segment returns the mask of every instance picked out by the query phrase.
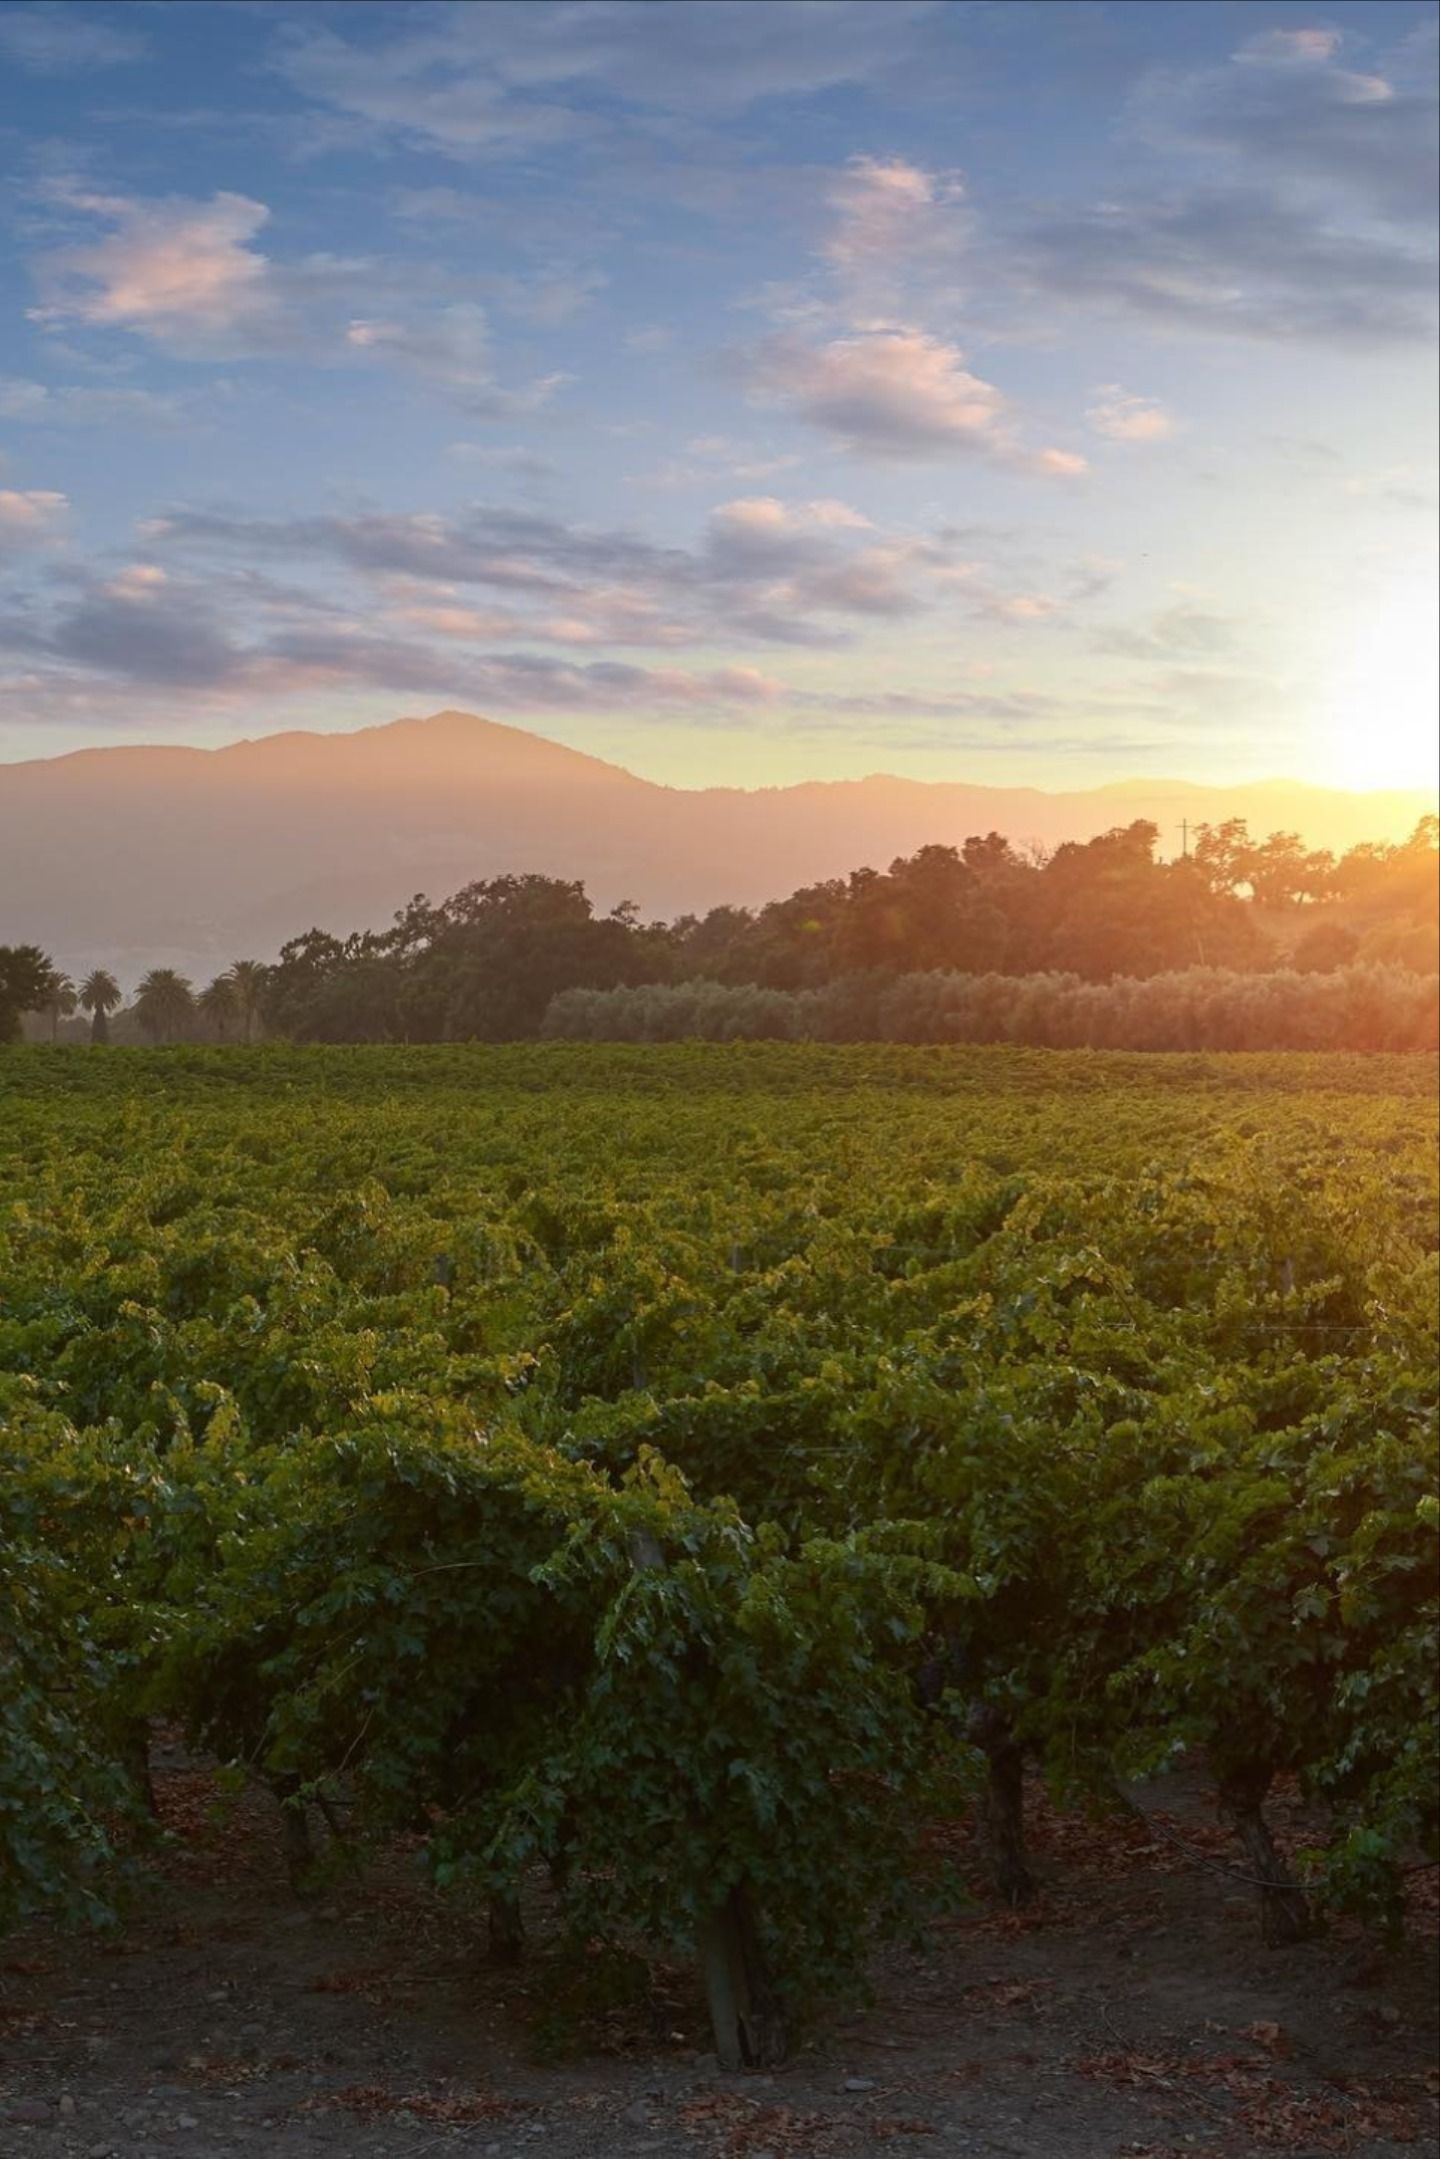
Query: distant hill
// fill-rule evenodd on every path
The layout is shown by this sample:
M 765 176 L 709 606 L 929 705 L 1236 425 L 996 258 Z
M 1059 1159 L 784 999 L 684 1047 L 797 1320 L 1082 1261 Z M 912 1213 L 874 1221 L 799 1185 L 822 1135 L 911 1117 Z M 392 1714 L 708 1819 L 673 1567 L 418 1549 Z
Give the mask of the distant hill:
M 1073 794 L 883 777 L 756 789 L 671 789 L 521 729 L 453 710 L 343 734 L 291 732 L 219 748 L 113 747 L 0 766 L 0 943 L 36 941 L 69 969 L 107 964 L 128 984 L 150 964 L 173 964 L 202 976 L 240 956 L 272 958 L 284 939 L 314 925 L 336 930 L 382 925 L 416 891 L 437 898 L 469 881 L 513 869 L 581 878 L 600 907 L 633 898 L 647 916 L 702 910 L 722 902 L 757 904 L 822 877 L 996 828 L 1020 845 L 1079 839 L 1144 816 L 1160 825 L 1165 852 L 1177 849 L 1180 824 L 1246 817 L 1254 834 L 1294 828 L 1314 847 L 1402 837 L 1433 803 L 1419 791 L 1355 794 L 1278 781 L 1214 788 L 1173 781 L 1132 781 Z

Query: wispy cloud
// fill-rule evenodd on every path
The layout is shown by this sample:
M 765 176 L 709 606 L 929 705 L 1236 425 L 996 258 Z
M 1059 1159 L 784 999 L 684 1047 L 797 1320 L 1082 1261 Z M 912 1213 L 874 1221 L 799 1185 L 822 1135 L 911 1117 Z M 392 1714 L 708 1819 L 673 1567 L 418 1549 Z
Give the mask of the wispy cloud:
M 1432 334 L 1435 284 L 1431 249 L 1418 238 L 1381 242 L 1372 234 L 1344 229 L 1257 187 L 1225 187 L 1147 199 L 1117 200 L 1055 211 L 1033 223 L 1017 250 L 1017 269 L 1029 278 L 1033 301 L 1052 311 L 1058 302 L 1136 317 L 1154 330 L 1242 336 L 1277 342 L 1315 340 L 1360 345 L 1426 339 Z
M 479 304 L 436 297 L 451 280 L 420 265 L 326 254 L 279 261 L 255 243 L 272 221 L 268 205 L 237 194 L 152 200 L 103 194 L 61 177 L 45 184 L 41 198 L 52 214 L 108 226 L 105 237 L 47 250 L 34 263 L 41 302 L 29 312 L 43 327 L 127 332 L 183 359 L 281 357 L 321 366 L 380 363 L 443 394 L 460 410 L 486 420 L 535 411 L 569 378 L 557 371 L 514 387 L 498 380 L 489 319 Z M 537 320 L 559 321 L 597 287 L 596 280 L 538 282 L 506 281 L 507 304 Z M 357 313 L 360 303 L 386 303 L 386 313 Z
M 494 713 L 594 712 L 643 721 L 694 718 L 738 725 L 760 717 L 803 728 L 827 727 L 851 717 L 984 719 L 1027 724 L 1053 708 L 1047 696 L 985 688 L 816 690 L 739 661 L 699 668 L 608 659 L 581 660 L 518 650 L 474 651 L 375 624 L 297 607 L 280 596 L 271 616 L 242 635 L 225 622 L 214 595 L 192 577 L 172 578 L 152 564 L 133 564 L 102 581 L 84 575 L 48 622 L 22 607 L 0 615 L 0 649 L 32 664 L 32 673 L 10 681 L 23 710 L 35 714 L 110 697 L 129 715 L 136 692 L 181 695 L 213 708 L 255 698 L 294 698 L 334 689 L 422 694 Z
M 1279 179 L 1389 219 L 1430 225 L 1434 219 L 1437 118 L 1435 27 L 1432 19 L 1368 70 L 1345 65 L 1343 39 L 1336 30 L 1319 27 L 1263 32 L 1241 44 L 1226 67 L 1183 71 L 1157 71 L 1140 87 L 1135 102 L 1136 123 L 1161 148 L 1182 144 L 1265 169 Z
M 287 25 L 273 57 L 275 68 L 298 93 L 375 130 L 464 159 L 533 151 L 611 132 L 617 108 L 723 119 L 768 100 L 811 95 L 843 85 L 876 81 L 890 71 L 914 30 L 936 14 L 931 0 L 888 0 L 882 9 L 861 0 L 748 0 L 742 37 L 728 0 L 693 0 L 659 11 L 644 0 L 609 0 L 604 7 L 540 4 L 540 0 L 491 0 L 483 8 L 458 3 L 428 8 L 396 30 L 390 17 L 378 29 L 362 19 L 348 35 L 309 19 Z
M 973 220 L 964 208 L 966 190 L 960 173 L 930 171 L 902 157 L 855 156 L 825 192 L 832 225 L 821 247 L 822 258 L 844 295 L 847 308 L 854 317 L 903 313 L 921 278 L 933 298 L 937 282 L 942 288 L 954 277 L 973 232 Z
M 1341 36 L 1325 27 L 1269 31 L 1245 42 L 1223 67 L 1153 69 L 1134 91 L 1128 127 L 1161 160 L 1161 184 L 1058 207 L 1034 217 L 1013 237 L 1013 270 L 1039 309 L 1062 304 L 1130 315 L 1155 331 L 1362 345 L 1430 340 L 1434 333 L 1437 81 L 1432 22 L 1392 49 L 1373 72 L 1346 66 Z M 1196 169 L 1195 179 L 1179 185 L 1174 172 L 1184 164 Z
M 0 550 L 47 544 L 56 534 L 64 518 L 68 505 L 66 496 L 62 492 L 43 490 L 17 490 L 0 488 Z
M 854 157 L 824 192 L 829 224 L 817 250 L 820 276 L 790 287 L 769 287 L 756 297 L 777 327 L 740 359 L 753 397 L 817 428 L 848 454 L 887 462 L 967 455 L 1053 477 L 1073 477 L 1087 468 L 1078 451 L 1027 447 L 1020 415 L 1002 388 L 974 372 L 960 343 L 929 324 L 955 315 L 960 301 L 951 274 L 972 233 L 959 174 L 931 172 L 902 157 Z
M 1232 657 L 1241 645 L 1240 626 L 1234 617 L 1182 599 L 1155 614 L 1142 626 L 1131 628 L 1111 628 L 1097 632 L 1092 641 L 1095 650 L 1131 658 L 1172 662 L 1179 660 L 1223 660 Z
M 90 72 L 131 64 L 145 56 L 148 40 L 136 30 L 90 16 L 68 1 L 64 5 L 7 6 L 0 10 L 0 55 L 29 73 L 43 76 Z
M 506 710 L 609 709 L 626 697 L 658 712 L 783 708 L 788 712 L 899 710 L 890 693 L 856 687 L 840 695 L 791 685 L 746 651 L 800 652 L 852 641 L 888 622 L 940 612 L 1007 627 L 1061 620 L 1090 594 L 1074 578 L 1059 596 L 1009 585 L 997 570 L 962 554 L 962 535 L 887 533 L 844 500 L 740 496 L 716 506 L 693 548 L 661 548 L 633 533 L 589 530 L 536 514 L 484 505 L 457 519 L 425 514 L 261 521 L 188 511 L 145 523 L 144 553 L 108 569 L 66 563 L 0 617 L 0 647 L 57 681 L 110 685 L 120 698 L 149 683 L 158 694 L 298 696 L 307 688 L 404 689 Z M 260 574 L 265 558 L 293 565 L 300 582 Z M 49 497 L 22 514 L 38 528 Z M 688 646 L 700 656 L 683 664 L 670 656 Z M 712 662 L 717 645 L 734 656 Z M 613 657 L 628 646 L 644 657 Z
M 1120 384 L 1100 385 L 1095 394 L 1096 402 L 1087 409 L 1086 417 L 1094 431 L 1111 440 L 1128 444 L 1147 444 L 1165 440 L 1175 433 L 1175 418 L 1159 400 L 1126 391 Z
M 151 524 L 148 537 L 159 548 L 335 563 L 385 586 L 402 579 L 401 607 L 441 611 L 444 635 L 492 634 L 496 598 L 505 602 L 504 631 L 542 643 L 677 646 L 736 639 L 776 648 L 841 642 L 865 618 L 921 611 L 949 590 L 945 574 L 958 555 L 948 540 L 879 533 L 855 507 L 829 498 L 788 503 L 773 497 L 740 497 L 716 506 L 694 548 L 661 547 L 631 531 L 585 529 L 548 516 L 487 504 L 453 518 L 430 513 L 267 522 L 183 511 Z
M 481 418 L 509 418 L 537 411 L 569 378 L 558 371 L 520 388 L 503 388 L 496 380 L 489 326 L 484 311 L 479 306 L 460 304 L 397 320 L 356 320 L 347 325 L 346 340 L 352 351 L 396 367 L 445 392 L 458 407 Z
M 560 467 L 551 460 L 526 447 L 510 444 L 482 443 L 469 440 L 458 440 L 448 445 L 448 454 L 459 462 L 511 478 L 528 489 L 543 490 L 560 477 Z
M 27 378 L 0 375 L 0 419 L 40 428 L 137 427 L 166 430 L 185 424 L 187 417 L 186 401 L 175 395 L 126 386 L 90 384 L 50 384 Z

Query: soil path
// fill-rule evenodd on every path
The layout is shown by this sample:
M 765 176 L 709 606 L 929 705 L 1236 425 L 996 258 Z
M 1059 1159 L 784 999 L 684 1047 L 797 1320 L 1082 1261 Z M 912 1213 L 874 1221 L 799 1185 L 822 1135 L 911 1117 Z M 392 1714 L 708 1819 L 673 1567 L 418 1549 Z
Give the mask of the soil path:
M 404 1851 L 302 1908 L 286 1886 L 276 1814 L 261 1794 L 217 1815 L 213 1779 L 173 1756 L 158 1782 L 173 1841 L 139 1893 L 118 1940 L 82 1940 L 37 1930 L 0 1946 L 0 2150 L 6 2159 L 576 2159 L 848 2159 L 859 2153 L 988 2159 L 1318 2159 L 1334 2153 L 1400 2159 L 1436 2148 L 1433 1911 L 1418 1911 L 1420 1942 L 1387 1958 L 1344 1929 L 1292 1951 L 1263 1950 L 1245 1886 L 1225 1871 L 1230 1849 L 1192 1793 L 1168 1787 L 1153 1823 L 1093 1824 L 1039 1807 L 1035 1841 L 1047 1888 L 1038 1909 L 1018 1919 L 981 1902 L 939 1927 L 923 1950 L 890 1952 L 877 1966 L 873 2007 L 826 2030 L 780 2075 L 730 2078 L 716 2071 L 689 1973 L 658 1967 L 629 1995 L 571 1963 L 558 1993 L 544 1897 L 536 1890 L 533 1955 L 516 1971 L 487 1964 L 471 1918 L 428 1892 Z M 1417 1902 L 1434 1900 L 1434 1876 L 1416 1876 Z M 947 1832 L 964 1867 L 967 1838 Z

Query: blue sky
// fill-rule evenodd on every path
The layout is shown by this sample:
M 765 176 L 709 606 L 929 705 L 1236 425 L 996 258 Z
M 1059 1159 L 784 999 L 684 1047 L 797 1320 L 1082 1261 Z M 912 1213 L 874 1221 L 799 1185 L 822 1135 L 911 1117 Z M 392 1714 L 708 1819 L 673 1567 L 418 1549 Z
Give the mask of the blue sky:
M 1057 786 L 1163 772 L 1206 780 L 1280 773 L 1352 784 L 1422 783 L 1434 770 L 1436 9 L 1402 0 L 1336 6 L 1065 0 L 528 0 L 471 5 L 0 5 L 5 248 L 0 270 L 0 757 L 127 741 L 217 742 L 296 725 L 337 728 L 461 704 L 684 784 L 892 771 Z

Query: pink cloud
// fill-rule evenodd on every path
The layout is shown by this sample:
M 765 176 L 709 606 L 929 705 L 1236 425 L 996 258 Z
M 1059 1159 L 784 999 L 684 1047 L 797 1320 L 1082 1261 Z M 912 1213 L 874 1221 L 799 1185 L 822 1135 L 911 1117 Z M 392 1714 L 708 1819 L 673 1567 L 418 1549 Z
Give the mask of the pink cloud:
M 933 213 L 938 207 L 956 204 L 963 197 L 964 187 L 957 174 L 934 175 L 898 157 L 886 159 L 855 156 L 830 191 L 829 201 L 837 216 L 836 229 L 822 251 L 832 266 L 844 273 L 876 262 L 883 267 L 891 264 L 897 254 L 933 238 Z
M 71 319 L 96 326 L 129 328 L 171 339 L 221 343 L 241 328 L 251 330 L 277 310 L 267 258 L 248 245 L 269 219 L 266 206 L 243 196 L 222 191 L 205 203 L 178 198 L 150 203 L 71 192 L 60 195 L 69 206 L 107 219 L 116 229 L 94 244 L 61 250 L 41 263 L 42 305 L 31 314 L 46 323 Z
M 916 329 L 892 329 L 846 336 L 815 348 L 787 338 L 774 340 L 761 354 L 755 377 L 759 388 L 841 439 L 848 449 L 881 456 L 918 455 L 938 449 L 994 449 L 1007 435 L 1007 405 L 1001 391 L 965 369 L 959 348 Z
M 979 454 L 1045 475 L 1066 476 L 1085 471 L 1085 458 L 1059 449 L 1028 452 L 1017 439 L 1009 402 L 998 388 L 966 369 L 960 348 L 914 327 L 892 327 L 856 333 L 813 347 L 792 336 L 774 339 L 756 355 L 752 378 L 756 390 L 833 435 L 846 450 L 871 457 L 897 459 L 961 453 Z
M 1166 439 L 1174 433 L 1176 424 L 1172 414 L 1156 399 L 1128 392 L 1117 384 L 1100 385 L 1096 393 L 1097 402 L 1087 409 L 1086 418 L 1095 431 L 1111 440 L 1124 443 L 1151 443 Z
M 8 548 L 43 543 L 53 536 L 68 507 L 67 496 L 57 491 L 0 489 L 0 547 Z
M 860 530 L 869 529 L 871 520 L 849 505 L 831 498 L 790 505 L 775 497 L 739 498 L 719 506 L 712 514 L 711 524 L 723 533 L 738 537 L 789 537 L 804 530 L 818 528 Z
M 1246 40 L 1235 57 L 1243 60 L 1276 60 L 1301 62 L 1322 62 L 1331 59 L 1339 49 L 1342 42 L 1339 30 L 1315 26 L 1292 29 L 1273 29 Z

